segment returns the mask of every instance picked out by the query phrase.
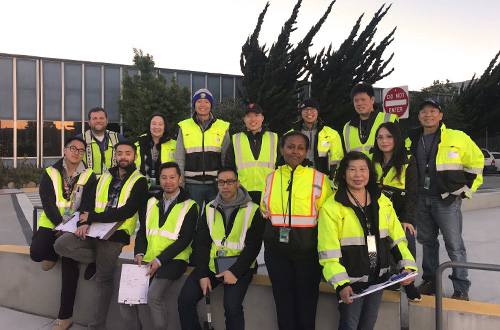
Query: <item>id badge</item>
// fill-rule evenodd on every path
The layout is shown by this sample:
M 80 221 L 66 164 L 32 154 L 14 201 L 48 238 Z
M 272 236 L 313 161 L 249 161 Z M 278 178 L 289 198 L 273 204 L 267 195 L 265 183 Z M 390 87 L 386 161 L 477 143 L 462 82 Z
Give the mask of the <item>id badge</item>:
M 103 165 L 102 172 L 103 175 L 105 173 L 108 172 L 108 169 L 106 165 Z
M 218 257 L 225 257 L 227 253 L 227 251 L 223 248 L 219 248 L 221 249 L 217 250 L 216 255 Z
M 424 179 L 424 189 L 427 189 L 428 190 L 430 186 L 430 178 L 427 174 Z
M 150 185 L 156 185 L 156 178 L 152 177 L 151 177 L 149 181 L 150 181 Z
M 64 214 L 62 215 L 70 215 L 71 213 L 71 207 L 67 206 L 68 207 L 64 207 Z
M 374 235 L 368 235 L 367 237 L 367 241 L 368 251 L 369 253 L 373 253 L 377 252 L 376 241 L 376 239 Z
M 117 208 L 118 202 L 118 197 L 114 197 L 113 202 L 111 206 L 113 208 Z
M 290 228 L 286 227 L 280 227 L 279 232 L 279 242 L 284 243 L 289 243 L 289 240 Z

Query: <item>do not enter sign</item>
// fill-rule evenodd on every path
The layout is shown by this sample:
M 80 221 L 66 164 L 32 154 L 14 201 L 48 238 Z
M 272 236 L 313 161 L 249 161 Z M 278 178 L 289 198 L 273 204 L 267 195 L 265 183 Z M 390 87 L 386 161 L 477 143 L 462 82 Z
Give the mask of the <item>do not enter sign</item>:
M 396 114 L 400 118 L 409 118 L 409 107 L 408 86 L 402 86 L 400 87 L 388 88 L 383 90 L 383 105 L 385 113 Z

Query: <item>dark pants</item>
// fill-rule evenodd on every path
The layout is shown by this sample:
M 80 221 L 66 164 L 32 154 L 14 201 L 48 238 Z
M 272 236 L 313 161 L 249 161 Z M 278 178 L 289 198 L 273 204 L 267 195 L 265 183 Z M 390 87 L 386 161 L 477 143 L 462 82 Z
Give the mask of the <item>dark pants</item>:
M 321 272 L 317 253 L 296 259 L 286 258 L 265 250 L 265 261 L 271 283 L 276 306 L 278 322 L 278 326 L 280 330 L 314 330 Z
M 379 307 L 382 299 L 383 289 L 354 300 L 351 304 L 340 303 L 338 308 L 340 313 L 339 330 L 372 330 L 374 327 L 377 319 Z
M 226 323 L 226 330 L 244 330 L 245 326 L 244 313 L 242 304 L 249 285 L 254 275 L 250 273 L 239 278 L 236 284 L 224 284 L 224 306 Z M 178 297 L 178 308 L 181 326 L 182 330 L 201 330 L 197 309 L 197 304 L 203 297 L 203 293 L 196 275 L 193 271 L 188 277 Z M 209 277 L 213 289 L 222 282 L 216 279 L 213 273 Z
M 94 305 L 93 320 L 88 327 L 89 330 L 101 330 L 106 329 L 106 324 L 107 316 L 114 288 L 113 278 L 117 260 L 123 248 L 124 244 L 119 242 L 114 242 L 87 237 L 83 240 L 79 240 L 73 233 L 65 233 L 56 240 L 54 247 L 57 252 L 63 256 L 71 257 L 81 262 L 88 263 L 96 262 L 96 281 L 98 292 L 98 298 Z
M 62 257 L 62 282 L 60 303 L 60 307 L 58 315 L 58 319 L 64 319 L 71 318 L 73 314 L 73 310 L 79 274 L 78 262 L 70 258 Z M 57 261 L 59 256 L 54 250 L 54 246 L 53 245 L 56 239 L 56 232 L 51 229 L 44 227 L 40 227 L 33 237 L 30 249 L 30 256 L 33 261 L 40 262 L 46 260 L 53 261 Z

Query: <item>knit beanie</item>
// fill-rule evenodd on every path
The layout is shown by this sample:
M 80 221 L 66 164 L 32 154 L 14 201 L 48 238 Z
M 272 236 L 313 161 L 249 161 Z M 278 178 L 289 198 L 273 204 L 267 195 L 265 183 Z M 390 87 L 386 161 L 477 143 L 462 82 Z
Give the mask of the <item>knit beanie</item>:
M 192 99 L 192 107 L 194 107 L 197 100 L 200 99 L 207 99 L 209 100 L 211 104 L 211 108 L 213 108 L 214 104 L 213 96 L 212 96 L 211 92 L 206 89 L 199 89 L 194 95 Z

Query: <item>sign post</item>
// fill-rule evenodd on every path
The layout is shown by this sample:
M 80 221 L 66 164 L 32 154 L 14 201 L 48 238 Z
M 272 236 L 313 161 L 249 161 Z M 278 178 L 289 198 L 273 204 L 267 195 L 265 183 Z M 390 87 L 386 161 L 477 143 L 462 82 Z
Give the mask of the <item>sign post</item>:
M 401 119 L 409 118 L 409 100 L 408 85 L 404 86 L 390 88 L 383 89 L 383 108 L 386 113 L 395 114 Z

